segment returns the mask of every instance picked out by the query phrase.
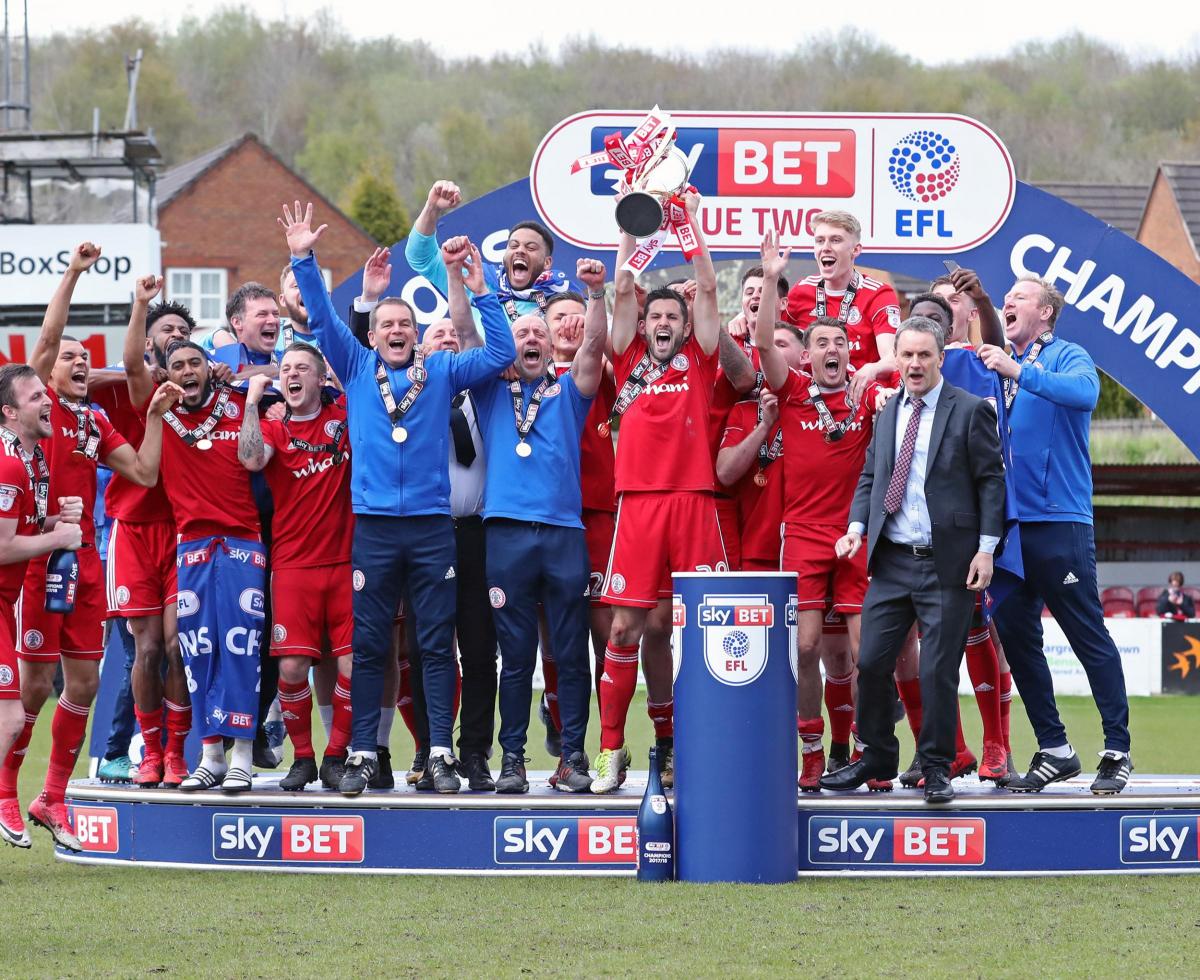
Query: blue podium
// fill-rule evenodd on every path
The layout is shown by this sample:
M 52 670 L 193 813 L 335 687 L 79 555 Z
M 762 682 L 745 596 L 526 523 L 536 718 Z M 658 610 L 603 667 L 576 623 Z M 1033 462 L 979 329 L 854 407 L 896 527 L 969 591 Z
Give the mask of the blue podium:
M 797 771 L 795 631 L 795 576 L 787 573 L 681 573 L 673 576 L 675 640 L 677 653 L 675 687 L 675 790 L 677 877 L 681 881 L 778 883 L 796 880 L 798 863 L 795 775 Z

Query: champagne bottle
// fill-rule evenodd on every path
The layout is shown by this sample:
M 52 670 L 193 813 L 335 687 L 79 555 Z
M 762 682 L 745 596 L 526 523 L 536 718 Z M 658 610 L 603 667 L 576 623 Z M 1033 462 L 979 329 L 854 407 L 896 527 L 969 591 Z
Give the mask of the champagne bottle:
M 63 614 L 71 613 L 74 609 L 79 575 L 79 564 L 74 550 L 58 549 L 52 553 L 47 563 L 44 607 L 47 612 Z
M 638 859 L 637 878 L 641 881 L 671 881 L 675 876 L 674 833 L 673 816 L 670 804 L 664 792 L 656 748 L 651 748 L 649 754 L 649 770 L 646 790 L 639 809 L 637 821 L 638 839 Z

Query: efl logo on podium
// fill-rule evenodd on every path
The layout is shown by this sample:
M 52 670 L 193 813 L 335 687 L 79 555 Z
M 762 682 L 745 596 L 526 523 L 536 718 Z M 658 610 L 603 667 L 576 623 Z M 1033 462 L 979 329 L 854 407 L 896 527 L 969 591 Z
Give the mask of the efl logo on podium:
M 983 818 L 924 818 L 890 817 L 879 818 L 811 817 L 809 823 L 809 859 L 812 864 L 938 865 L 980 866 L 986 862 L 986 826 Z
M 307 817 L 274 815 L 252 816 L 241 814 L 218 813 L 213 815 L 213 858 L 220 861 L 257 862 L 362 863 L 364 855 L 364 831 L 362 816 L 335 816 Z
M 114 807 L 96 806 L 87 806 L 75 804 L 69 808 L 72 829 L 87 853 L 116 853 L 119 849 L 119 827 L 117 811 Z
M 743 686 L 756 680 L 765 668 L 768 656 L 767 631 L 774 623 L 774 608 L 765 595 L 706 595 L 697 612 L 697 622 L 704 632 L 704 656 L 709 673 L 719 682 L 733 686 Z
M 636 817 L 537 818 L 497 817 L 494 822 L 494 860 L 496 864 L 593 865 L 597 864 L 637 866 L 637 840 Z
M 1127 816 L 1121 818 L 1121 863 L 1169 863 L 1173 864 L 1200 863 L 1200 819 L 1196 816 L 1161 816 L 1151 817 Z

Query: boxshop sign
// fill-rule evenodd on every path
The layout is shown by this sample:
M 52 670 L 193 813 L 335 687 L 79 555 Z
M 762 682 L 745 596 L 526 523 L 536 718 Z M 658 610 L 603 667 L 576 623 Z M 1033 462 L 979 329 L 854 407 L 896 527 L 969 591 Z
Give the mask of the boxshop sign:
M 48 303 L 68 265 L 72 249 L 81 242 L 90 240 L 101 247 L 101 256 L 93 267 L 81 276 L 73 297 L 74 304 L 127 303 L 131 301 L 136 277 L 161 273 L 161 240 L 157 228 L 139 224 L 109 225 L 0 225 L 0 301 L 6 306 L 43 305 Z

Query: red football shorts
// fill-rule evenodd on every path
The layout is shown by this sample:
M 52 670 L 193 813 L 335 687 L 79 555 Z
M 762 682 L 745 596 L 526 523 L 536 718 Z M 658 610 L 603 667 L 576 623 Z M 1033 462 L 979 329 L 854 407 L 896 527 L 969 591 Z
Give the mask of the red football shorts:
M 797 574 L 798 609 L 825 609 L 826 597 L 832 597 L 834 612 L 860 614 L 868 583 L 865 548 L 860 548 L 854 559 L 837 559 L 833 546 L 845 532 L 843 527 L 787 523 L 785 527 L 782 564 L 783 570 Z
M 602 594 L 608 604 L 652 608 L 660 599 L 672 596 L 671 573 L 698 571 L 725 572 L 728 568 L 712 494 L 698 491 L 672 491 L 668 492 L 630 492 L 619 495 L 614 538 Z
M 327 635 L 332 656 L 339 657 L 351 653 L 353 625 L 352 570 L 349 563 L 312 567 L 276 569 L 272 571 L 270 585 L 273 624 L 270 651 L 272 656 L 304 656 L 320 660 Z
M 591 509 L 584 509 L 582 513 L 582 521 L 585 531 L 585 540 L 589 558 L 590 572 L 589 596 L 593 605 L 607 605 L 602 597 L 603 583 L 614 537 L 615 517 L 614 512 Z
M 68 615 L 49 613 L 44 610 L 46 559 L 41 557 L 30 562 L 17 608 L 17 631 L 19 656 L 22 660 L 43 662 L 56 660 L 59 656 L 79 660 L 101 660 L 103 656 L 104 625 L 106 610 L 103 567 L 95 547 L 84 547 L 76 553 L 80 568 L 74 610 Z
M 714 495 L 715 504 L 724 547 L 728 562 L 729 570 L 734 571 L 744 570 L 744 559 L 741 553 L 741 535 L 737 500 L 723 495 Z
M 20 682 L 18 658 L 15 646 L 15 609 L 10 603 L 0 600 L 0 700 L 18 700 L 20 696 Z
M 164 607 L 176 594 L 176 531 L 172 521 L 133 523 L 115 520 L 110 537 L 107 565 L 107 610 L 110 617 L 120 616 L 130 618 L 161 615 Z

